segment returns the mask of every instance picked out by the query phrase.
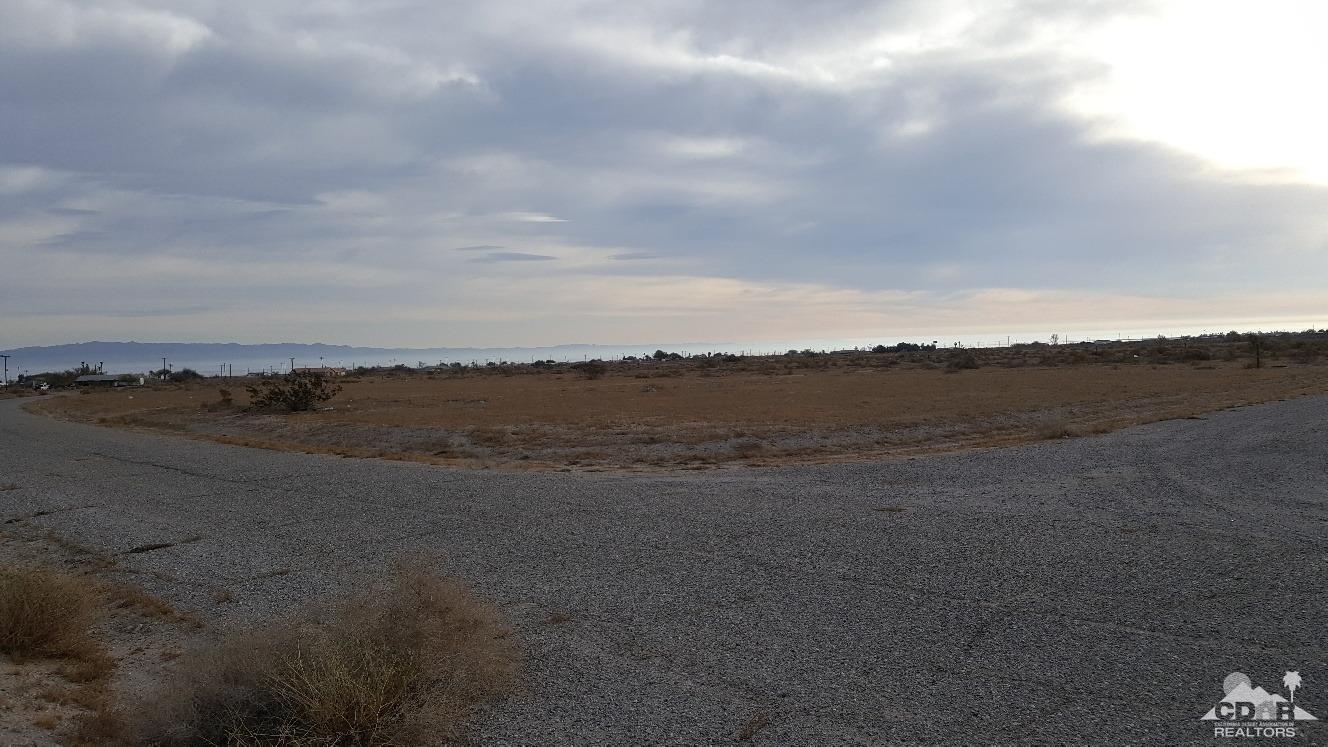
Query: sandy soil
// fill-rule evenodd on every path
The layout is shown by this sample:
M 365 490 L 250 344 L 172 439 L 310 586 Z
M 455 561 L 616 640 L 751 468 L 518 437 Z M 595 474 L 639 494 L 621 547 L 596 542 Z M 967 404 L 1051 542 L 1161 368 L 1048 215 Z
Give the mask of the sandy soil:
M 195 618 L 142 591 L 135 583 L 138 574 L 121 567 L 115 558 L 67 541 L 23 519 L 10 519 L 0 529 L 0 563 L 8 565 L 35 565 L 87 576 L 102 589 L 105 610 L 93 629 L 93 638 L 103 646 L 113 667 L 107 674 L 79 662 L 60 659 L 12 660 L 0 654 L 0 745 L 99 744 L 102 740 L 100 718 L 110 722 L 117 708 L 136 700 L 161 681 L 173 661 L 199 637 L 201 625 Z
M 473 466 L 528 469 L 617 470 L 699 469 L 720 466 L 824 463 L 1003 445 L 1057 437 L 1106 432 L 1130 425 L 1201 414 L 1223 408 L 1328 392 L 1328 364 L 1282 363 L 1254 370 L 1242 360 L 1160 364 L 1117 353 L 1116 362 L 1050 366 L 994 365 L 954 372 L 926 359 L 903 362 L 890 356 L 811 360 L 757 359 L 726 367 L 703 367 L 691 362 L 613 367 L 606 377 L 590 380 L 575 372 L 537 372 L 528 368 L 456 373 L 356 377 L 343 381 L 340 394 L 317 411 L 297 414 L 248 413 L 243 381 L 210 381 L 170 388 L 103 391 L 72 397 L 50 397 L 30 407 L 47 414 L 110 425 L 141 427 L 250 446 Z M 219 389 L 232 392 L 232 404 L 223 403 Z

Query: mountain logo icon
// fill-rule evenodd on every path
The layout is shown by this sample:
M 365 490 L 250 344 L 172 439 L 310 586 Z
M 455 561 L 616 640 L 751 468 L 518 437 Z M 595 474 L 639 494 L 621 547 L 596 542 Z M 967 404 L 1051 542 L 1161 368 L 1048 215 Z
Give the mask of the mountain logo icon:
M 1249 677 L 1240 672 L 1233 672 L 1224 679 L 1223 688 L 1225 693 L 1221 700 L 1199 719 L 1207 721 L 1237 721 L 1288 722 L 1318 720 L 1311 713 L 1294 703 L 1295 694 L 1302 681 L 1298 671 L 1287 671 L 1282 682 L 1291 695 L 1290 700 L 1277 693 L 1270 693 L 1263 688 L 1254 686 Z

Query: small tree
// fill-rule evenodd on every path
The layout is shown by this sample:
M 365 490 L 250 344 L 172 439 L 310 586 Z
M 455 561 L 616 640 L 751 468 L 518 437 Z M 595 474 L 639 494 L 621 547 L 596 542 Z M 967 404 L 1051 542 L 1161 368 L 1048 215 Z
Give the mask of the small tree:
M 316 404 L 329 400 L 342 390 L 339 385 L 331 385 L 321 374 L 310 372 L 295 372 L 282 378 L 266 379 L 253 386 L 247 387 L 252 407 L 256 409 L 286 409 L 290 411 L 306 411 L 312 409 Z
M 204 378 L 202 375 L 193 369 L 186 367 L 178 371 L 169 374 L 168 378 L 171 382 L 180 383 L 196 380 Z

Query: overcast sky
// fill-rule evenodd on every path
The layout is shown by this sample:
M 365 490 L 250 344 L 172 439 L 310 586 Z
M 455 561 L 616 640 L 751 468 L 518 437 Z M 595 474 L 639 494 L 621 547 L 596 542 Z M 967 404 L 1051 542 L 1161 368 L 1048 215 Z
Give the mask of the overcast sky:
M 1319 37 L 1328 17 L 1318 0 L 1163 2 L 1039 0 L 825 0 L 448 3 L 396 0 L 97 2 L 6 0 L 0 4 L 0 347 L 100 339 L 327 342 L 372 345 L 521 345 L 933 335 L 1187 326 L 1273 320 L 1328 324 L 1328 53 Z

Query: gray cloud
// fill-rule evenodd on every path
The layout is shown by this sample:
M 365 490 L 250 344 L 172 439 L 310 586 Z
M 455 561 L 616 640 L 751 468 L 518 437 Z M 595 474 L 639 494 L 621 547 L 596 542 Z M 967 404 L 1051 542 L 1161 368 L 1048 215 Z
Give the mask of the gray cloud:
M 501 252 L 491 252 L 487 253 L 482 257 L 469 260 L 471 262 L 487 263 L 504 262 L 523 262 L 556 260 L 554 256 L 520 252 L 505 251 Z
M 139 2 L 108 6 L 58 0 L 18 0 L 0 10 L 0 258 L 11 268 L 0 310 L 13 319 L 30 313 L 38 299 L 73 297 L 115 308 L 128 296 L 156 308 L 269 308 L 286 337 L 376 344 L 375 330 L 358 322 L 341 336 L 310 321 L 323 301 L 347 313 L 399 303 L 396 330 L 458 317 L 493 344 L 563 341 L 625 334 L 603 321 L 603 298 L 525 294 L 484 320 L 460 304 L 498 276 L 526 280 L 538 262 L 543 281 L 569 287 L 614 276 L 643 339 L 729 337 L 731 283 L 745 284 L 747 297 L 804 309 L 852 294 L 915 294 L 937 317 L 949 298 L 981 298 L 991 288 L 1191 303 L 1283 290 L 1312 297 L 1328 265 L 1328 190 L 1311 185 L 1256 181 L 1155 144 L 1095 137 L 1095 125 L 1060 106 L 1069 91 L 1104 74 L 1099 66 L 1032 39 L 1073 35 L 1117 15 L 1148 10 L 1146 3 L 922 2 L 742 3 L 485 3 L 463 8 L 424 3 L 355 4 Z M 115 336 L 94 314 L 20 324 L 1 345 Z M 156 328 L 172 337 L 225 334 L 190 314 Z M 714 304 L 687 310 L 640 300 L 706 293 Z M 970 19 L 954 31 L 936 19 L 946 12 Z M 423 337 L 397 343 L 450 344 L 464 341 Z M 954 39 L 929 46 L 893 36 Z

